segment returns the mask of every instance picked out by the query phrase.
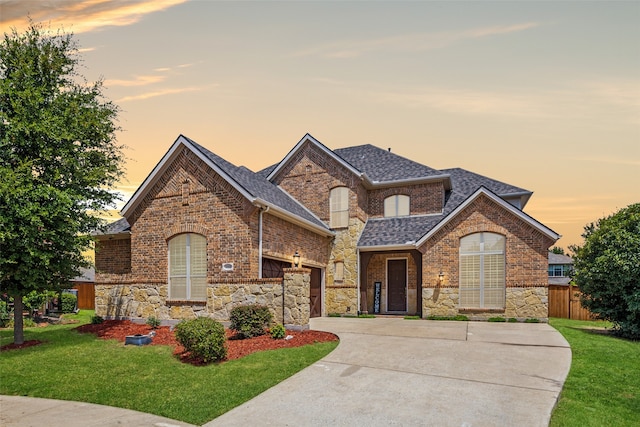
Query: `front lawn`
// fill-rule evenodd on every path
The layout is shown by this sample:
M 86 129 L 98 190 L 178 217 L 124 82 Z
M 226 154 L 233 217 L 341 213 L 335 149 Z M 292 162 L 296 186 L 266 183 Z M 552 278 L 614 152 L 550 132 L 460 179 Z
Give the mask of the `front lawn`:
M 571 345 L 572 357 L 571 369 L 550 422 L 550 427 L 580 426 L 578 427 L 625 426 L 637 426 L 640 419 L 640 343 L 626 340 L 607 335 L 601 328 L 607 324 L 603 322 L 581 321 L 553 318 L 549 323 L 560 332 Z
M 337 346 L 337 342 L 333 342 L 255 353 L 241 359 L 200 367 L 182 363 L 172 355 L 173 348 L 166 346 L 124 346 L 122 342 L 100 339 L 91 334 L 81 334 L 73 330 L 78 324 L 25 329 L 25 340 L 40 340 L 45 344 L 18 350 L 3 351 L 0 355 L 0 394 L 19 395 L 96 403 L 150 413 L 194 424 L 201 425 L 248 400 L 323 357 Z M 0 330 L 0 345 L 11 343 L 13 339 L 13 330 Z M 83 323 L 87 323 L 94 312 L 83 311 L 76 317 Z

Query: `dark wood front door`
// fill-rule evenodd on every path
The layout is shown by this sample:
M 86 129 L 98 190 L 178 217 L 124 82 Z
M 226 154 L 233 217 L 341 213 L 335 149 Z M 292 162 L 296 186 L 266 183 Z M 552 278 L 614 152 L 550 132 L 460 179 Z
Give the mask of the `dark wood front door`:
M 317 268 L 311 268 L 310 285 L 310 317 L 318 317 L 322 316 L 322 295 L 321 284 L 322 276 L 321 269 Z
M 399 311 L 403 312 L 407 310 L 406 304 L 407 290 L 407 259 L 394 259 L 388 260 L 387 269 L 387 289 L 388 293 L 387 298 L 387 311 Z

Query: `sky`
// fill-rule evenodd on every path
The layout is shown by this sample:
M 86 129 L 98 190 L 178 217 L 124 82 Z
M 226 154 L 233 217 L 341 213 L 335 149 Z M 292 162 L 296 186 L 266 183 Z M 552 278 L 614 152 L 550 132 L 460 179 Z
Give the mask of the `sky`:
M 104 80 L 104 95 L 120 107 L 118 142 L 127 146 L 126 178 L 118 187 L 127 200 L 181 133 L 231 162 L 256 171 L 280 161 L 307 132 L 332 149 L 369 143 L 437 169 L 459 167 L 535 192 L 524 211 L 563 236 L 556 245 L 565 248 L 582 242 L 583 226 L 640 200 L 640 1 L 304 1 L 108 0 L 0 0 L 0 26 L 3 32 L 25 29 L 29 19 L 73 34 L 80 46 L 81 72 L 89 81 Z

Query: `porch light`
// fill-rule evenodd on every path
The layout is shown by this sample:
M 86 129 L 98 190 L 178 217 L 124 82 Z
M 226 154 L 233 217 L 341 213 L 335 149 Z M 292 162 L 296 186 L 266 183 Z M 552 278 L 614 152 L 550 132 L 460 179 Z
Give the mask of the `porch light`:
M 298 252 L 299 251 L 296 251 L 293 257 L 294 265 L 295 268 L 298 268 L 300 265 L 300 256 Z
M 441 284 L 444 282 L 444 275 L 443 271 L 440 271 L 438 275 L 438 283 Z

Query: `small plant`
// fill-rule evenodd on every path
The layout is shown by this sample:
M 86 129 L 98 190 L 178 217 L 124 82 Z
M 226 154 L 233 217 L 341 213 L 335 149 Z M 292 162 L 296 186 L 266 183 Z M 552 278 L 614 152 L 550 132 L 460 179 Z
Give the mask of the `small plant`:
M 268 326 L 272 321 L 272 315 L 267 306 L 252 304 L 251 305 L 237 306 L 232 309 L 230 315 L 230 329 L 235 330 L 239 338 L 249 338 L 264 335 Z
M 516 323 L 518 322 L 517 318 L 512 318 L 514 317 L 510 318 L 509 317 L 508 322 L 512 323 Z
M 503 317 L 492 317 L 487 319 L 488 322 L 506 322 L 506 319 Z
M 152 328 L 153 329 L 157 329 L 161 324 L 161 320 L 154 316 L 150 316 L 146 321 L 146 324 Z
M 272 338 L 275 339 L 282 339 L 285 337 L 286 333 L 285 327 L 281 324 L 277 324 L 272 327 L 271 326 L 270 333 Z
M 439 316 L 433 315 L 427 316 L 427 320 L 440 320 L 467 321 L 469 320 L 467 316 L 458 314 L 459 315 L 451 316 Z
M 328 313 L 328 317 L 332 317 L 336 318 L 337 317 L 341 317 L 341 314 L 339 313 Z
M 71 313 L 76 310 L 77 298 L 74 294 L 68 293 L 63 292 L 60 296 L 61 300 L 61 311 L 64 313 Z
M 536 318 L 528 318 L 524 320 L 524 323 L 540 323 L 540 320 Z
M 363 313 L 356 316 L 359 318 L 374 318 L 377 317 L 373 314 L 367 314 Z
M 194 357 L 201 359 L 206 363 L 221 360 L 225 358 L 227 353 L 226 342 L 226 336 L 224 326 L 219 322 L 208 317 L 199 317 L 199 318 L 183 321 L 177 324 L 174 330 L 175 336 L 178 342 Z
M 97 315 L 95 315 L 91 317 L 91 324 L 101 324 L 105 321 L 104 320 L 101 316 Z

